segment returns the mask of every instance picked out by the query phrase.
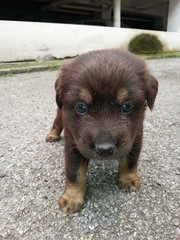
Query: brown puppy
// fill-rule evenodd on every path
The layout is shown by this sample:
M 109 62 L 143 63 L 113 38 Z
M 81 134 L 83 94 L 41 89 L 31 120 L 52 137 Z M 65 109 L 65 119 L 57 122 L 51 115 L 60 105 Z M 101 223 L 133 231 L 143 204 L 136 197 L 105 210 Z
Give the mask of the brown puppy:
M 158 83 L 156 79 L 148 73 L 144 61 L 135 55 L 117 50 L 102 50 L 87 53 L 79 56 L 69 63 L 63 65 L 59 76 L 55 84 L 57 106 L 58 104 L 57 114 L 52 128 L 46 139 L 49 142 L 58 140 L 62 130 L 64 127 L 65 154 L 66 189 L 59 201 L 60 206 L 63 211 L 72 213 L 80 210 L 83 205 L 86 188 L 86 173 L 89 159 L 115 159 L 119 160 L 118 182 L 120 187 L 128 191 L 132 191 L 137 189 L 139 185 L 137 173 L 137 166 L 142 144 L 143 126 L 144 114 L 147 104 L 151 110 L 153 107 L 158 88 Z

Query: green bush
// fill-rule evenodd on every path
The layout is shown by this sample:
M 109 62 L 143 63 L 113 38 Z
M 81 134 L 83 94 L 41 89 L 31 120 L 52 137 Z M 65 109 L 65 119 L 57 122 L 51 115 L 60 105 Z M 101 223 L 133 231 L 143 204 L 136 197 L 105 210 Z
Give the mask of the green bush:
M 160 41 L 157 36 L 150 34 L 144 34 L 144 33 L 136 36 L 132 39 L 131 40 L 128 47 L 129 51 L 130 51 L 137 54 L 150 53 L 157 53 L 162 51 L 163 50 L 163 46 L 161 42 Z

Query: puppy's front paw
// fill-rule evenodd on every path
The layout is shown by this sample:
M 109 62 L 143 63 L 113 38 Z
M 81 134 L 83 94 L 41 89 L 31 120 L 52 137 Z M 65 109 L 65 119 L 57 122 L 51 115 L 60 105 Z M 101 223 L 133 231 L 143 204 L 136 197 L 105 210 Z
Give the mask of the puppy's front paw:
M 124 176 L 122 175 L 118 180 L 118 186 L 122 189 L 128 192 L 135 191 L 139 188 L 140 185 L 139 180 L 137 175 L 133 176 L 126 175 Z
M 63 212 L 68 214 L 68 213 L 72 214 L 76 212 L 80 211 L 84 203 L 84 198 L 83 196 L 73 195 L 72 193 L 72 195 L 65 192 L 60 198 L 58 203 L 59 203 L 60 208 Z
M 60 138 L 60 136 L 53 134 L 49 133 L 46 138 L 46 142 L 55 142 L 59 140 Z

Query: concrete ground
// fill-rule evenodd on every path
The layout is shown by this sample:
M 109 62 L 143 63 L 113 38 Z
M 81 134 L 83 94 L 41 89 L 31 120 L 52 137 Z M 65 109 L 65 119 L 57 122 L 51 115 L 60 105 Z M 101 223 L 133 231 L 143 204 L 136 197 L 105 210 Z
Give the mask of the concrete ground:
M 64 190 L 64 166 L 63 141 L 51 144 L 45 142 L 46 135 L 50 129 L 55 113 L 56 105 L 54 99 L 54 83 L 58 72 L 43 72 L 22 74 L 7 78 L 0 77 L 0 190 L 0 239 L 16 240 L 23 239 L 35 240 L 68 239 L 111 239 L 129 240 L 140 239 L 157 240 L 180 239 L 180 59 L 149 60 L 147 64 L 159 81 L 159 92 L 153 113 L 147 110 L 144 134 L 144 142 L 139 165 L 139 174 L 141 182 L 141 188 L 137 192 L 129 193 L 124 193 L 116 186 L 117 168 L 117 161 L 104 162 L 94 161 L 90 163 L 88 177 L 86 202 L 82 211 L 71 216 L 67 216 L 61 213 L 57 204 L 57 200 Z

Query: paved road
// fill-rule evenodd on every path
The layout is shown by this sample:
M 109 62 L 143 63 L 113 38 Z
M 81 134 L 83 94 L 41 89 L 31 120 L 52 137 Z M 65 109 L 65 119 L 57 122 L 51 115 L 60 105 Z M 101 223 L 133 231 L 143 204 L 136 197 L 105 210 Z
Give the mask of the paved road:
M 114 239 L 131 240 L 138 239 L 159 240 L 180 239 L 180 233 L 180 59 L 165 59 L 163 60 L 151 60 L 147 63 L 158 79 L 160 84 L 159 92 L 153 113 L 147 110 L 145 125 L 144 144 L 139 167 L 139 174 L 141 181 L 141 187 L 139 191 L 131 194 L 120 191 L 116 185 L 117 169 L 117 163 L 113 161 L 97 162 L 91 162 L 88 174 L 88 187 L 86 203 L 82 211 L 72 216 L 65 216 L 59 211 L 57 200 L 64 189 L 64 180 L 63 141 L 51 144 L 44 142 L 53 120 L 56 107 L 54 100 L 54 82 L 58 72 L 45 72 L 21 74 L 8 78 L 0 78 L 0 190 L 0 239 L 19 240 L 24 239 L 35 240 L 40 239 L 44 240 L 71 239 Z

